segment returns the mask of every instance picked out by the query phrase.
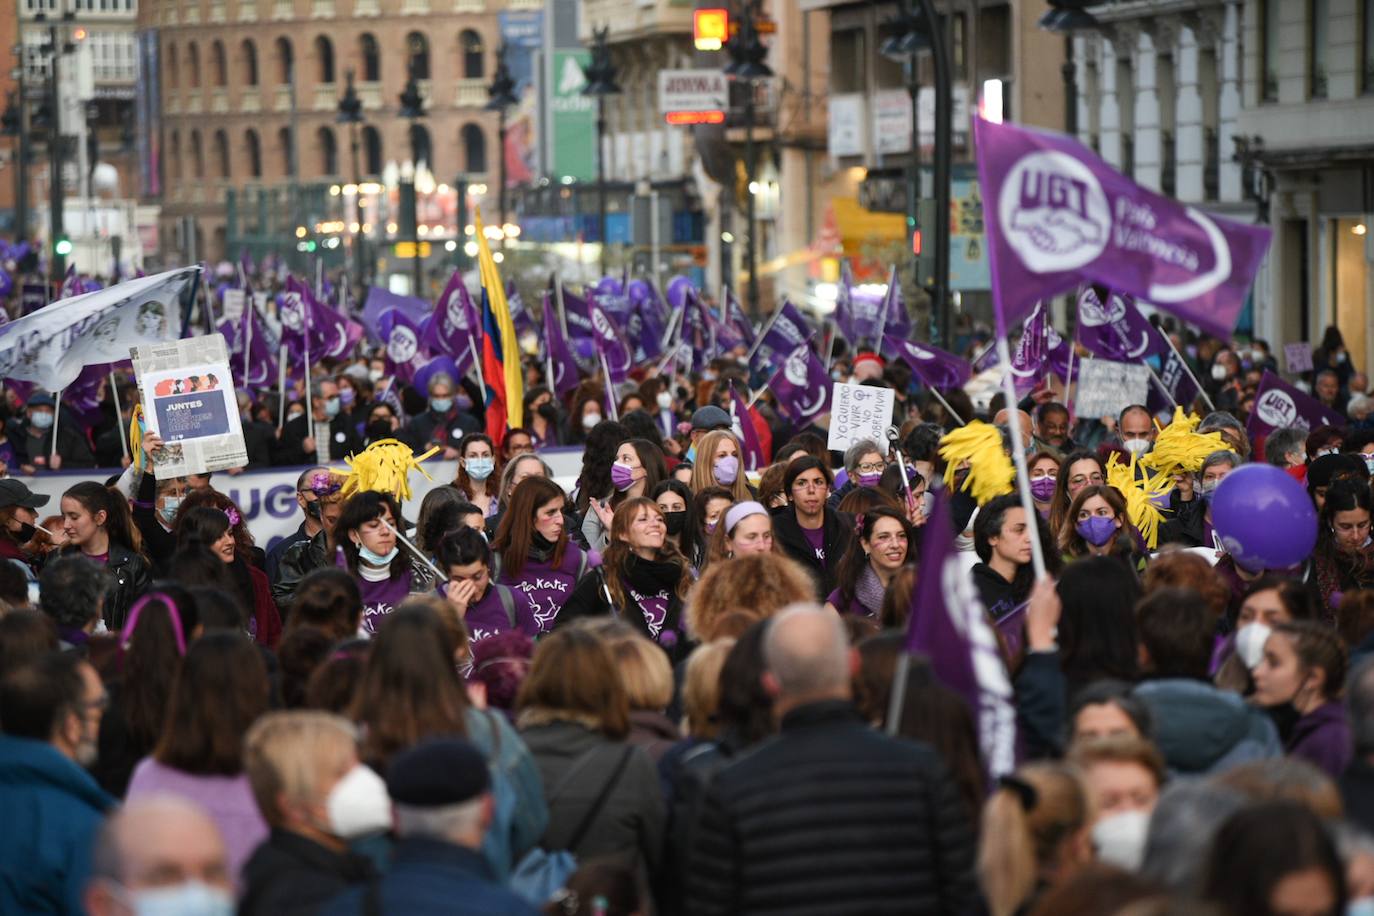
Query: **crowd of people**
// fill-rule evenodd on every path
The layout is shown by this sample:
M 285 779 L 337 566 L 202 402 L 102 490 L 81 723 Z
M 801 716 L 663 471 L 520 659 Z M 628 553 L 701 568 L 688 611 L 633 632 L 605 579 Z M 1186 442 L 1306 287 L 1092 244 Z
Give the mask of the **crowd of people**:
M 823 426 L 793 427 L 762 398 L 746 416 L 731 409 L 730 385 L 751 383 L 739 360 L 718 358 L 697 374 L 646 375 L 609 396 L 594 379 L 560 398 L 528 362 L 522 426 L 487 436 L 480 390 L 442 374 L 381 402 L 392 382 L 380 353 L 320 366 L 277 430 L 277 397 L 239 395 L 252 464 L 300 465 L 298 530 L 262 546 L 216 474 L 164 479 L 122 455 L 108 428 L 126 421 L 107 392 L 105 425 L 64 425 L 54 449 L 51 395 L 7 393 L 9 470 L 116 465 L 51 500 L 11 477 L 0 485 L 0 784 L 0 912 L 139 913 L 960 914 L 1345 914 L 1374 907 L 1374 614 L 1371 397 L 1333 330 L 1316 354 L 1313 393 L 1349 418 L 1345 429 L 1281 429 L 1256 442 L 1245 431 L 1268 348 L 1178 336 L 1217 406 L 1195 428 L 1216 447 L 1169 472 L 1157 537 L 1148 539 L 1117 464 L 1146 461 L 1174 418 L 1134 404 L 1113 417 L 1075 419 L 1055 384 L 980 411 L 957 389 L 931 400 L 904 366 L 863 351 L 834 360 L 835 377 L 895 392 L 897 439 L 829 451 Z M 992 772 L 980 712 L 919 654 L 904 662 L 913 617 L 945 611 L 913 600 L 938 490 L 945 489 L 961 570 L 998 635 L 998 660 L 1014 687 L 1018 766 Z M 1229 553 L 1213 528 L 1212 499 L 1228 474 L 1255 462 L 1279 467 L 1306 488 L 1320 522 L 1316 548 L 1296 566 L 1260 569 Z M 457 460 L 457 476 L 417 500 L 359 486 L 358 457 L 392 438 Z M 1022 451 L 1035 512 L 1010 489 L 978 498 L 948 434 L 981 413 L 1008 456 Z M 550 444 L 582 448 L 581 473 L 564 487 L 539 453 Z M 354 456 L 351 475 L 316 450 L 327 427 L 330 457 Z M 1031 554 L 1038 543 L 1048 572 L 1037 580 Z

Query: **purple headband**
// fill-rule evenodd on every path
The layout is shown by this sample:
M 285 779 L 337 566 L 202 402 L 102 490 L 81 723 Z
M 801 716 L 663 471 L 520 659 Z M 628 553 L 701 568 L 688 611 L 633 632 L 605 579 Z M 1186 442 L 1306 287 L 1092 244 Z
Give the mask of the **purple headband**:
M 186 645 L 178 608 L 174 600 L 164 592 L 150 592 L 138 599 L 131 607 L 120 637 L 120 645 L 126 649 L 130 642 L 142 609 L 152 600 L 160 600 L 168 607 L 170 620 L 178 650 L 179 655 L 184 657 L 186 653 Z
M 731 506 L 727 511 L 724 519 L 725 531 L 728 536 L 737 524 L 745 518 L 756 514 L 769 515 L 768 510 L 761 504 L 755 501 L 744 501 Z

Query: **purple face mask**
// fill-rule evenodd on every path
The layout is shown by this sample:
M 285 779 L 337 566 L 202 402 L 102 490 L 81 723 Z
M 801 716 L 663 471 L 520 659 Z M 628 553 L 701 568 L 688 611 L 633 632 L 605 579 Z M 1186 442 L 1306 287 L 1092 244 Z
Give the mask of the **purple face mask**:
M 861 487 L 873 488 L 878 486 L 882 476 L 881 472 L 860 473 L 858 476 L 858 482 Z
M 1117 529 L 1114 519 L 1100 516 L 1090 516 L 1089 518 L 1079 521 L 1076 526 L 1076 530 L 1086 541 L 1094 546 L 1101 547 L 1113 538 Z
M 1039 502 L 1049 502 L 1053 497 L 1056 486 L 1056 479 L 1048 477 L 1039 477 L 1031 480 L 1030 485 L 1031 492 L 1034 499 Z
M 723 456 L 715 460 L 712 467 L 715 479 L 722 485 L 727 487 L 733 484 L 737 478 L 739 467 L 739 459 L 734 456 Z
M 628 466 L 618 462 L 612 465 L 610 475 L 613 486 L 619 491 L 624 492 L 631 488 L 635 482 L 634 470 Z

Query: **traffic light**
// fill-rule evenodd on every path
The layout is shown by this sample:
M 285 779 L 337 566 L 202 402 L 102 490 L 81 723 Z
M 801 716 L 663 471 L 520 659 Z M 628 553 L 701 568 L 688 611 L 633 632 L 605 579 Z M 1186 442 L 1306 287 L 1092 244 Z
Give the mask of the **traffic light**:
M 729 37 L 729 17 L 728 10 L 723 8 L 696 9 L 693 14 L 693 30 L 694 46 L 697 50 L 708 51 L 719 51 Z
M 920 285 L 926 288 L 932 287 L 934 281 L 935 267 L 934 246 L 927 242 L 935 228 L 937 213 L 934 199 L 920 199 L 917 204 L 917 223 L 913 230 L 913 253 L 916 257 L 917 275 Z
M 54 244 L 54 254 L 59 257 L 65 257 L 71 254 L 73 247 L 72 243 L 66 234 L 59 236 Z

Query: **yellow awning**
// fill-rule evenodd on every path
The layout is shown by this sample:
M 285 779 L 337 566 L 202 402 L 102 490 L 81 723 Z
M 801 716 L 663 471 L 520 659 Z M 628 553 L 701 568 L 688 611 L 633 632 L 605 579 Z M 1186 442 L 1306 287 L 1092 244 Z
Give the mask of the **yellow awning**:
M 869 241 L 904 241 L 906 233 L 906 217 L 901 214 L 870 211 L 862 207 L 856 198 L 842 197 L 837 196 L 831 200 L 842 245 L 847 256 L 857 255 L 862 244 Z

